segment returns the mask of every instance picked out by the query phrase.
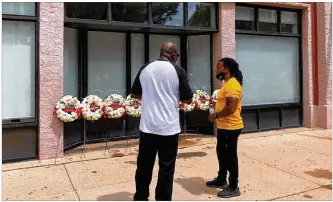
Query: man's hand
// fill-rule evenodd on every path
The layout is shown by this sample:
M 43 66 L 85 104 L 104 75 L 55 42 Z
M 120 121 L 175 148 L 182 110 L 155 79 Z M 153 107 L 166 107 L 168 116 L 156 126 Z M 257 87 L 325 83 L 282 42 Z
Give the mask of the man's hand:
M 190 99 L 188 100 L 181 101 L 186 104 L 191 104 L 192 103 L 192 99 Z
M 136 99 L 141 100 L 142 96 L 140 95 L 136 95 L 131 93 L 130 95 L 132 99 L 133 98 Z
M 210 120 L 208 121 L 214 122 L 215 120 L 214 114 L 209 114 L 208 119 Z

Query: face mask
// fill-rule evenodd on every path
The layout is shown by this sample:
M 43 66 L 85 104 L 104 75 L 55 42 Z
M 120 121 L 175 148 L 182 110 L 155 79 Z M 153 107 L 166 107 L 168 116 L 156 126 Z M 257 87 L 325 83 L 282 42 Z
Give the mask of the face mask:
M 177 61 L 177 57 L 173 58 L 172 57 L 170 61 L 174 63 L 178 62 Z
M 216 74 L 216 78 L 221 81 L 224 79 L 225 73 L 223 72 L 218 73 L 220 74 Z

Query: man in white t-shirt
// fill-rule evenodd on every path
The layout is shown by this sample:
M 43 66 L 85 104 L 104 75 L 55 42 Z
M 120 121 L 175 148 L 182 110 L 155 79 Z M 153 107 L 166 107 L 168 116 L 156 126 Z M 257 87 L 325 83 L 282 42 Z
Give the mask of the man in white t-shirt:
M 142 110 L 140 124 L 140 136 L 139 151 L 137 161 L 137 168 L 135 177 L 136 185 L 136 192 L 134 196 L 134 200 L 144 201 L 149 199 L 149 188 L 152 178 L 153 169 L 157 153 L 158 154 L 159 166 L 158 180 L 155 192 L 155 200 L 171 201 L 172 197 L 173 181 L 175 169 L 175 165 L 178 148 L 178 140 L 180 131 L 180 126 L 178 105 L 180 100 L 186 103 L 192 103 L 193 93 L 189 85 L 186 73 L 181 67 L 175 64 L 179 55 L 176 45 L 169 41 L 162 44 L 160 51 L 160 58 L 145 65 L 140 69 L 136 77 L 131 90 L 131 96 L 135 98 L 141 99 L 141 108 Z

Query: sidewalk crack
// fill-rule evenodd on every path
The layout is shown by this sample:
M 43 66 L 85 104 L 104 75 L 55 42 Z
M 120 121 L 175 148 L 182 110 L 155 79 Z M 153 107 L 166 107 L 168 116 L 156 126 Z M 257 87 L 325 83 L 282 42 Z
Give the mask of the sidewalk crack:
M 76 194 L 79 201 L 81 201 L 81 200 L 78 194 L 76 189 L 75 188 L 71 179 L 68 171 L 65 164 L 63 165 L 66 171 L 68 177 L 73 189 Z
M 312 191 L 323 188 L 325 186 L 319 186 L 321 187 L 314 188 L 307 190 L 296 193 L 291 194 L 279 197 L 271 198 L 273 199 L 268 199 L 268 201 L 278 200 L 279 199 L 292 196 L 304 193 L 311 191 Z

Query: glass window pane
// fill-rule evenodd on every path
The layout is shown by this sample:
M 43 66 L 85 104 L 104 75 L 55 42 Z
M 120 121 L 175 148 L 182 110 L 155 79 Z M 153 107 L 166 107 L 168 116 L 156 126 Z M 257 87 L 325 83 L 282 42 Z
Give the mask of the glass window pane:
M 3 21 L 2 24 L 2 119 L 27 118 L 35 118 L 35 49 L 35 23 L 30 22 L 8 21 Z
M 97 95 L 104 99 L 107 96 L 113 93 L 119 94 L 126 97 L 126 36 L 124 33 L 102 32 L 89 31 L 88 34 L 88 95 Z
M 280 127 L 279 114 L 279 109 L 260 109 L 260 115 L 259 113 L 260 121 L 259 119 L 260 125 L 260 129 L 266 129 L 270 130 L 271 129 L 275 129 Z
M 210 35 L 198 35 L 196 36 L 188 36 L 188 56 L 187 73 L 190 85 L 193 90 L 201 89 L 205 90 L 209 94 L 211 94 L 211 71 L 210 48 Z
M 240 68 L 243 73 L 244 80 L 243 91 L 244 91 L 243 100 L 243 105 L 275 104 L 280 103 L 299 103 L 300 99 L 299 66 L 299 38 L 273 37 L 246 35 L 236 35 L 236 44 L 237 58 Z
M 257 113 L 254 111 L 242 110 L 242 114 L 241 115 L 244 123 L 244 127 L 242 131 L 243 132 L 250 132 L 258 130 L 257 117 Z
M 23 127 L 21 128 L 6 128 L 2 130 L 2 159 L 3 161 L 16 159 L 21 159 L 34 158 L 38 155 L 36 149 L 39 145 L 37 139 L 38 141 L 39 128 L 37 127 Z
M 144 35 L 142 34 L 131 34 L 131 83 L 132 85 L 134 81 L 137 74 L 140 69 L 145 63 L 145 57 L 144 52 L 145 54 L 144 47 Z
M 236 29 L 247 30 L 254 30 L 254 17 L 255 19 L 254 12 L 254 8 L 247 7 L 243 7 L 237 6 L 235 12 L 235 25 Z
M 281 32 L 286 33 L 290 33 L 297 34 L 298 32 L 297 15 L 297 14 L 298 13 L 294 12 L 281 11 Z
M 188 26 L 195 27 L 205 27 L 216 28 L 215 20 L 216 16 L 215 11 L 215 4 L 209 3 L 205 3 L 196 2 L 192 3 L 188 3 Z
M 34 16 L 36 15 L 35 8 L 35 3 L 33 2 L 3 2 L 2 5 L 2 14 L 20 15 Z
M 77 34 L 77 30 L 75 29 L 65 27 L 64 30 L 64 64 L 63 75 L 64 75 L 63 82 L 63 91 L 64 95 L 71 95 L 77 97 L 78 97 L 78 55 Z
M 107 20 L 107 13 L 108 3 L 71 3 L 67 2 L 63 4 L 65 5 L 65 7 L 66 17 L 71 18 L 91 19 L 100 20 Z
M 258 27 L 259 31 L 277 32 L 277 12 L 276 10 L 260 9 L 259 10 L 259 23 Z
M 180 26 L 184 26 L 184 18 L 183 7 L 183 3 L 152 3 L 152 14 L 153 24 L 165 25 Z
M 147 3 L 112 3 L 112 20 L 115 21 L 130 22 L 143 23 L 147 23 L 148 16 L 147 11 Z
M 167 41 L 171 41 L 175 43 L 176 44 L 178 49 L 178 53 L 181 54 L 180 47 L 180 38 L 179 36 L 163 35 L 150 35 L 149 38 L 149 60 L 152 61 L 157 59 L 160 58 L 160 49 L 162 44 Z M 181 56 L 180 56 L 177 61 L 176 64 L 180 65 L 181 64 L 180 61 Z
M 299 126 L 301 125 L 300 110 L 303 108 L 283 108 L 282 113 L 282 126 L 285 127 L 290 127 Z

